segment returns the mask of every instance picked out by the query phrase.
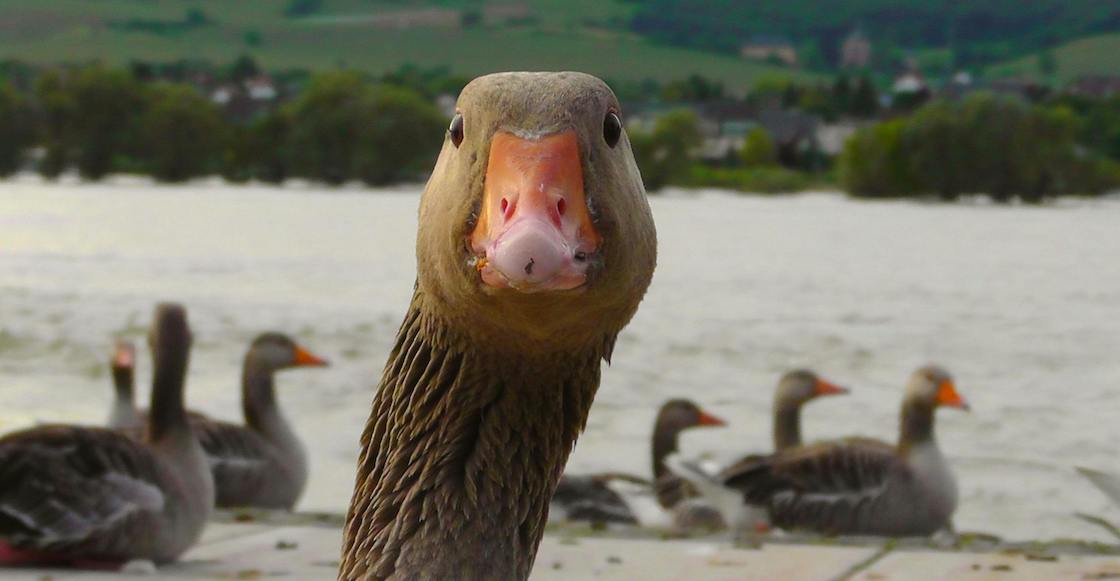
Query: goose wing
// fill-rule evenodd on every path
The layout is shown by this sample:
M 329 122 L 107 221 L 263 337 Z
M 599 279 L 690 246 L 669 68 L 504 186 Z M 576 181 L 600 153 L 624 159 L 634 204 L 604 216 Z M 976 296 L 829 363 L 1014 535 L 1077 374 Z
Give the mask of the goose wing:
M 773 524 L 785 528 L 805 528 L 830 533 L 852 532 L 864 528 L 862 524 L 872 518 L 888 494 L 892 477 L 907 468 L 890 445 L 859 439 L 810 445 L 763 457 L 747 458 L 722 473 L 725 485 L 739 490 L 748 504 L 768 507 Z
M 138 535 L 150 535 L 159 522 L 167 499 L 164 489 L 171 480 L 166 469 L 155 455 L 143 445 L 121 433 L 106 429 L 47 425 L 11 434 L 0 440 L 0 541 L 16 548 L 62 553 L 77 552 L 109 558 L 127 555 Z

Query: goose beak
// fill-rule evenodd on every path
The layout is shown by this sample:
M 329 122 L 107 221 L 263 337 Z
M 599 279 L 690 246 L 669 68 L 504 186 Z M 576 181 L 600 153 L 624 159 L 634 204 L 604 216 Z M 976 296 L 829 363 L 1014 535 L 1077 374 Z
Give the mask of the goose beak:
M 117 344 L 112 361 L 112 366 L 119 368 L 130 368 L 134 366 L 135 362 L 135 352 L 132 345 L 126 342 L 122 342 Z
M 568 131 L 541 137 L 526 137 L 502 131 L 492 137 L 478 222 L 469 239 L 483 285 L 498 289 L 507 288 L 527 293 L 576 289 L 585 283 L 589 264 L 601 241 L 593 225 L 585 195 L 580 151 L 576 132 Z
M 318 356 L 301 346 L 296 346 L 295 351 L 295 366 L 299 367 L 314 366 L 328 366 L 329 362 L 325 359 Z
M 949 380 L 945 380 L 939 386 L 936 401 L 937 405 L 960 409 L 966 411 L 970 411 L 970 407 L 966 400 L 957 392 L 954 383 Z
M 718 427 L 722 426 L 726 426 L 726 422 L 722 419 L 716 416 L 701 410 L 699 413 L 698 424 L 700 426 Z
M 844 387 L 838 386 L 822 379 L 818 379 L 815 385 L 814 392 L 814 396 L 842 395 L 850 393 L 849 389 Z

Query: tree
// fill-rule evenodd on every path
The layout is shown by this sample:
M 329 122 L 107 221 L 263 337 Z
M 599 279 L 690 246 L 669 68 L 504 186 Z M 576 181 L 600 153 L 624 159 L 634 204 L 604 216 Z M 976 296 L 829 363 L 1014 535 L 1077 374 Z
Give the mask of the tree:
M 762 167 L 775 165 L 777 161 L 777 154 L 775 146 L 768 132 L 760 127 L 756 127 L 747 134 L 740 155 L 742 162 L 748 167 Z
M 19 169 L 25 151 L 33 142 L 34 132 L 31 120 L 31 112 L 27 101 L 6 83 L 0 83 L 0 177 L 11 175 Z
M 851 97 L 850 104 L 847 111 L 856 118 L 871 118 L 877 115 L 879 108 L 879 95 L 874 85 L 867 75 L 861 76 Z
M 372 122 L 362 128 L 354 170 L 355 175 L 369 185 L 381 185 L 416 176 L 431 166 L 440 149 L 448 120 L 431 104 L 414 91 L 400 87 L 384 86 L 376 91 L 371 99 L 369 112 Z
M 683 182 L 687 177 L 703 138 L 700 131 L 699 120 L 693 110 L 681 109 L 666 113 L 658 119 L 651 133 L 634 132 L 630 134 L 631 145 L 647 190 L 656 191 L 667 185 Z
M 300 154 L 292 156 L 292 169 L 297 175 L 337 185 L 354 178 L 355 161 L 362 137 L 362 128 L 375 122 L 371 110 L 372 91 L 359 74 L 351 72 L 330 72 L 315 76 L 306 91 L 290 108 L 291 126 L 290 148 Z
M 836 110 L 842 113 L 846 114 L 850 112 L 852 104 L 852 95 L 853 91 L 850 78 L 845 74 L 841 74 L 837 78 L 832 87 L 832 97 Z
M 142 118 L 144 152 L 143 157 L 151 174 L 159 180 L 174 182 L 182 181 L 216 171 L 219 167 L 219 161 L 225 150 L 225 126 L 218 110 L 215 106 L 187 85 L 158 84 L 151 88 L 148 96 L 149 104 Z
M 46 157 L 40 171 L 48 176 L 57 175 L 72 163 L 76 165 L 83 178 L 98 179 L 111 172 L 118 157 L 130 155 L 136 150 L 137 112 L 143 109 L 143 97 L 140 84 L 126 72 L 94 66 L 73 72 L 65 73 L 55 72 L 44 75 L 36 85 L 36 96 L 44 114 Z

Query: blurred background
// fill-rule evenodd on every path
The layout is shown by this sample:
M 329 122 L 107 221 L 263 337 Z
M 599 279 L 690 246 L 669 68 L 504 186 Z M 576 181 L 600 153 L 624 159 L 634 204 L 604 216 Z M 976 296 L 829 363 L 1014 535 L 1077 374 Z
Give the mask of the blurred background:
M 649 434 L 657 408 L 668 397 L 689 396 L 728 420 L 729 427 L 684 436 L 685 452 L 727 458 L 768 448 L 772 389 L 782 371 L 809 366 L 854 394 L 809 406 L 803 424 L 807 439 L 859 434 L 894 440 L 902 388 L 910 370 L 933 360 L 952 370 L 973 414 L 941 413 L 938 435 L 963 490 L 956 526 L 1012 538 L 1110 538 L 1072 515 L 1076 510 L 1116 518 L 1120 513 L 1072 471 L 1076 464 L 1116 470 L 1120 423 L 1120 263 L 1120 4 L 1112 0 L 754 0 L 252 0 L 0 0 L 0 433 L 45 421 L 102 422 L 113 399 L 107 365 L 114 338 L 144 339 L 153 302 L 178 299 L 189 306 L 196 339 L 188 396 L 191 406 L 225 419 L 240 418 L 239 366 L 248 342 L 262 330 L 282 330 L 334 363 L 328 370 L 286 372 L 279 380 L 281 403 L 311 451 L 313 474 L 300 509 L 343 512 L 349 501 L 358 440 L 373 390 L 412 291 L 417 197 L 439 149 L 459 90 L 475 75 L 504 70 L 581 70 L 604 78 L 616 92 L 659 228 L 660 264 L 647 300 L 622 338 L 568 469 L 649 472 Z M 142 353 L 139 377 L 146 378 L 151 362 Z

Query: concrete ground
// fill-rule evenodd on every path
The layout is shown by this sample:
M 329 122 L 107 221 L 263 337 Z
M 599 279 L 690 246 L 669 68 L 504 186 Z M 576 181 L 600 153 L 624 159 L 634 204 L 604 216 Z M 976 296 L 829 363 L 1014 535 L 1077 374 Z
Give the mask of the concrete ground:
M 1120 579 L 1120 555 L 1086 553 L 1084 545 L 1039 545 L 997 548 L 989 546 L 976 550 L 940 550 L 879 540 L 853 544 L 822 544 L 818 541 L 775 540 L 754 548 L 737 548 L 726 540 L 666 540 L 655 538 L 622 538 L 584 531 L 552 530 L 544 538 L 532 577 L 536 581 L 596 579 L 710 581 L 757 579 L 822 581 L 841 580 L 865 581 L 960 580 L 1079 580 Z M 200 543 L 179 562 L 156 570 L 146 563 L 135 563 L 118 573 L 19 569 L 0 571 L 0 579 L 15 581 L 105 581 L 140 576 L 168 581 L 286 579 L 313 581 L 335 579 L 341 534 L 336 522 L 226 522 L 211 524 Z M 1071 553 L 1069 546 L 1081 547 Z

